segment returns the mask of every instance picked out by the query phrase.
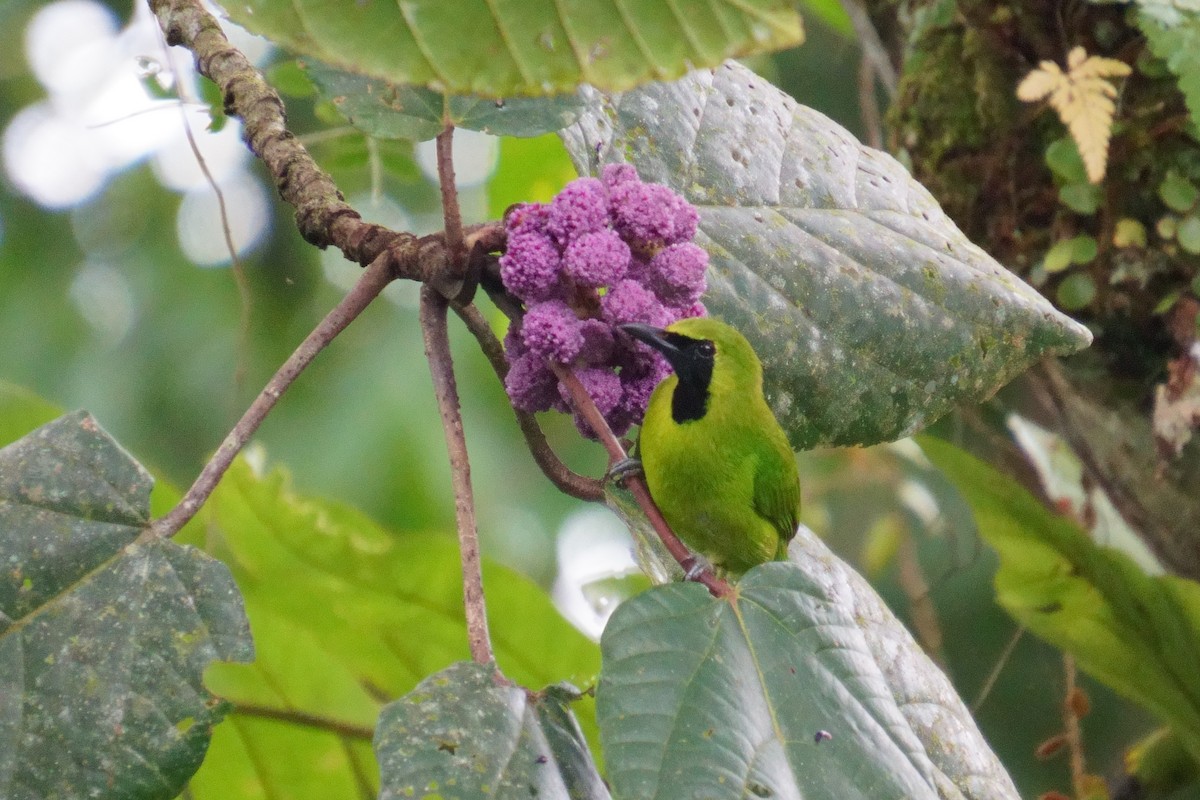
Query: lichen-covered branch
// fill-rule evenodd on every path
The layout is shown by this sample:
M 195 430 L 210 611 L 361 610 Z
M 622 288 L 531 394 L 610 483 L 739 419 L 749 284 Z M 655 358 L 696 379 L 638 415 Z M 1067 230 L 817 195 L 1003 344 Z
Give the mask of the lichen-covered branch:
M 437 283 L 452 262 L 442 233 L 421 237 L 363 221 L 357 211 L 347 204 L 331 177 L 320 168 L 302 144 L 287 128 L 284 102 L 250 61 L 228 41 L 215 18 L 204 9 L 199 0 L 148 0 L 170 44 L 183 46 L 192 52 L 198 71 L 217 85 L 223 94 L 226 113 L 242 120 L 244 140 L 255 155 L 265 164 L 282 198 L 296 209 L 296 224 L 305 240 L 319 247 L 336 246 L 349 259 L 366 267 L 384 254 L 386 263 L 396 277 Z M 467 248 L 473 243 L 468 229 Z M 497 222 L 485 228 L 501 228 Z

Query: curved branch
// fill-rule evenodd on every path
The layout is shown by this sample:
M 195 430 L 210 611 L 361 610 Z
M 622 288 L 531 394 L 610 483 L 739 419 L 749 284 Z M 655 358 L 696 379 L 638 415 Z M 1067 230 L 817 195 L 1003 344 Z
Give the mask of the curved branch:
M 514 408 L 517 421 L 535 462 L 549 480 L 563 493 L 585 501 L 600 502 L 604 500 L 604 486 L 602 481 L 576 473 L 564 464 L 550 446 L 534 415 Z M 452 307 L 478 342 L 501 382 L 506 378 L 509 366 L 501 344 L 475 304 L 461 305 L 452 303 Z
M 305 240 L 321 248 L 334 245 L 349 259 L 367 267 L 385 254 L 395 276 L 428 282 L 444 273 L 451 260 L 442 234 L 420 237 L 363 221 L 357 211 L 347 204 L 331 177 L 320 168 L 296 136 L 287 129 L 284 102 L 250 61 L 227 40 L 216 19 L 203 8 L 200 0 L 148 0 L 170 45 L 182 45 L 193 53 L 198 71 L 217 85 L 224 96 L 226 113 L 241 119 L 245 143 L 266 166 L 282 198 L 296 209 L 296 223 Z
M 326 316 L 277 371 L 226 437 L 179 503 L 164 516 L 152 522 L 143 537 L 171 537 L 190 521 L 210 495 L 223 475 L 285 391 L 322 350 L 364 310 L 394 278 L 385 260 L 381 259 L 366 270 L 352 289 Z

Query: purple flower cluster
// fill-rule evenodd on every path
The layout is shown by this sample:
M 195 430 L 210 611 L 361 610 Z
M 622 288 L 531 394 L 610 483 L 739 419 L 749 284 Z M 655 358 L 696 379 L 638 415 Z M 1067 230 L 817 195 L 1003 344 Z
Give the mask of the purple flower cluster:
M 511 366 L 505 384 L 514 406 L 530 413 L 552 409 L 573 414 L 582 434 L 594 438 L 590 427 L 574 409 L 548 363 L 570 364 L 615 433 L 621 435 L 641 420 L 652 389 L 671 371 L 663 358 L 650 348 L 615 330 L 616 324 L 637 323 L 665 326 L 676 320 L 706 314 L 700 298 L 706 287 L 707 252 L 692 242 L 699 220 L 695 208 L 666 186 L 642 182 L 631 165 L 606 165 L 600 179 L 587 177 L 570 182 L 550 203 L 516 206 L 506 217 L 507 248 L 499 263 L 505 288 L 525 303 L 525 316 L 510 327 L 504 346 Z

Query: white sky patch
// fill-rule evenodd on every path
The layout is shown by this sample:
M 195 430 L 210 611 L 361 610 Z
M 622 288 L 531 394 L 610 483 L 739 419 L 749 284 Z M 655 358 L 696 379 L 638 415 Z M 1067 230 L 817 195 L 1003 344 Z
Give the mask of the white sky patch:
M 583 632 L 594 639 L 598 639 L 609 617 L 621 600 L 621 595 L 614 596 L 600 589 L 607 580 L 622 578 L 638 571 L 632 554 L 633 542 L 623 523 L 608 509 L 589 507 L 573 513 L 563 523 L 557 539 L 558 573 L 552 592 L 553 599 L 564 616 Z

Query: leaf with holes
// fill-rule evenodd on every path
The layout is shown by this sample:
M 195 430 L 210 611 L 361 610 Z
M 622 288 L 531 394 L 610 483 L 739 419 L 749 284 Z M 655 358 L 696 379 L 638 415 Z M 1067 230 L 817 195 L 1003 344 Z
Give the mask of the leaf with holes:
M 575 800 L 608 800 L 609 793 L 595 768 L 582 735 L 568 708 L 574 694 L 567 687 L 551 687 L 535 695 L 497 678 L 494 666 L 467 662 L 454 665 L 425 680 L 402 699 L 383 709 L 375 742 L 382 778 L 381 800 L 417 797 L 471 798 L 492 797 L 502 800 L 525 800 L 529 798 L 571 798 Z
M 346 72 L 311 60 L 305 62 L 305 69 L 324 97 L 330 100 L 351 124 L 373 137 L 427 140 L 436 137 L 448 122 L 458 127 L 499 136 L 531 137 L 559 130 L 574 122 L 583 102 L 574 94 L 550 97 L 516 98 L 500 101 L 474 96 L 455 95 L 447 96 L 426 88 L 395 84 Z
M 611 786 L 616 796 L 652 800 L 702 796 L 710 800 L 761 797 L 843 800 L 887 797 L 926 798 L 1016 799 L 1015 787 L 987 746 L 947 678 L 932 663 L 865 580 L 838 559 L 803 526 L 790 547 L 792 563 L 772 563 L 751 569 L 728 598 L 714 599 L 697 584 L 671 584 L 646 591 L 618 607 L 602 638 L 603 667 L 597 691 L 597 712 Z
M 587 91 L 588 107 L 579 122 L 561 133 L 580 172 L 595 171 L 598 147 L 601 161 L 632 162 L 644 179 L 670 185 L 700 209 L 699 242 L 710 254 L 708 311 L 743 330 L 763 359 L 767 397 L 795 446 L 870 444 L 911 435 L 961 402 L 980 402 L 1043 355 L 1068 353 L 1086 346 L 1092 339 L 1087 329 L 1056 311 L 1050 303 L 965 238 L 928 193 L 891 156 L 865 146 L 828 118 L 803 106 L 739 64 L 729 63 L 713 71 L 698 71 L 675 83 L 652 85 L 614 97 Z
M 714 66 L 727 58 L 766 52 L 800 44 L 803 37 L 799 16 L 787 0 L 642 0 L 632 3 L 613 0 L 525 0 L 500 4 L 474 0 L 405 0 L 401 2 L 348 2 L 344 0 L 245 0 L 224 5 L 232 20 L 301 55 L 313 56 L 337 68 L 398 84 L 421 86 L 439 92 L 495 98 L 571 93 L 583 82 L 617 91 L 651 80 L 670 80 L 697 66 Z
M 0 795 L 9 800 L 140 799 L 174 797 L 203 760 L 213 728 L 226 710 L 201 684 L 202 671 L 214 660 L 250 660 L 252 646 L 240 596 L 226 567 L 197 550 L 161 540 L 137 541 L 149 519 L 150 476 L 87 415 L 81 411 L 46 425 L 0 451 L 0 603 Z

